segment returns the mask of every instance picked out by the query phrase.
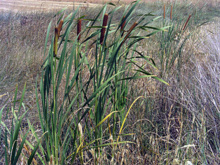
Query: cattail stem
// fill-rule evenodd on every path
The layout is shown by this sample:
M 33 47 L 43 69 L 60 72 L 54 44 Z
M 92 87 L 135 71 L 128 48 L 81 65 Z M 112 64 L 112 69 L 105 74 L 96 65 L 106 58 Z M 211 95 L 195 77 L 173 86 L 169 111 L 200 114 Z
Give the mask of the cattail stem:
M 182 30 L 184 31 L 191 17 L 191 16 L 190 14 L 187 20 L 184 25 L 183 29 Z
M 105 36 L 105 32 L 107 24 L 108 19 L 108 15 L 107 12 L 104 16 L 103 22 L 102 26 L 104 27 L 101 29 L 101 31 L 100 44 L 103 44 L 104 36 Z
M 166 13 L 165 7 L 165 3 L 164 6 L 164 15 L 163 16 L 165 20 L 165 11 Z
M 125 16 L 124 16 L 122 20 L 121 28 L 120 33 L 121 31 L 121 38 L 123 36 L 124 32 L 124 28 L 126 23 Z
M 170 16 L 170 20 L 172 20 L 172 14 L 173 6 L 171 4 Z
M 58 45 L 57 47 L 58 37 L 58 29 L 59 28 L 55 27 L 55 32 L 54 45 L 54 57 L 58 56 L 57 55 L 57 53 Z
M 78 36 L 77 40 L 80 41 L 81 36 L 80 32 L 81 34 L 81 21 L 82 23 L 81 19 L 79 19 L 77 25 L 77 36 Z

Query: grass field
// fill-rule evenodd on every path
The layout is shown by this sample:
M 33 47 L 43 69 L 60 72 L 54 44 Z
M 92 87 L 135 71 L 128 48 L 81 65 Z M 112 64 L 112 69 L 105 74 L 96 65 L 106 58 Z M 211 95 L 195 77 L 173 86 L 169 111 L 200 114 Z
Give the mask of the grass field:
M 101 5 L 94 7 L 76 6 L 60 12 L 53 10 L 48 11 L 40 10 L 32 12 L 23 10 L 14 7 L 13 11 L 19 12 L 6 11 L 0 13 L 0 69 L 0 162 L 7 164 L 149 164 L 211 164 L 216 165 L 220 164 L 220 99 L 219 95 L 220 25 L 219 1 L 214 0 L 206 3 L 199 1 L 151 2 L 145 3 L 134 3 L 129 6 L 121 2 L 114 7 L 110 4 L 105 6 Z M 86 1 L 101 4 L 105 1 Z

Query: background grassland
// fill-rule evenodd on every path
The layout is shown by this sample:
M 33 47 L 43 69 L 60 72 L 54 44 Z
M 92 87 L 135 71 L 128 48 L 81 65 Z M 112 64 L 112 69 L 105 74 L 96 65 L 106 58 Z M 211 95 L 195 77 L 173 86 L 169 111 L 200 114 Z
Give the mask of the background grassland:
M 157 69 L 146 64 L 146 60 L 139 58 L 135 59 L 136 64 L 169 83 L 169 86 L 151 78 L 133 79 L 128 80 L 129 85 L 118 84 L 121 88 L 114 86 L 117 81 L 113 82 L 112 89 L 113 93 L 107 97 L 113 103 L 106 103 L 106 116 L 112 112 L 111 106 L 120 99 L 123 109 L 118 102 L 116 111 L 121 111 L 119 116 L 114 115 L 103 123 L 102 128 L 90 133 L 94 126 L 99 124 L 90 113 L 91 120 L 84 120 L 80 123 L 81 127 L 76 124 L 80 115 L 78 111 L 83 102 L 83 98 L 78 98 L 74 106 L 77 111 L 72 112 L 68 120 L 74 127 L 62 126 L 63 132 L 71 129 L 74 142 L 69 142 L 65 150 L 68 156 L 74 143 L 79 150 L 72 161 L 77 164 L 84 163 L 89 164 L 93 163 L 110 164 L 116 163 L 133 164 L 182 164 L 191 162 L 195 164 L 220 164 L 220 135 L 219 86 L 219 70 L 220 44 L 219 21 L 220 17 L 219 6 L 211 3 L 196 5 L 187 1 L 183 3 L 162 3 L 138 4 L 130 23 L 128 23 L 126 31 L 140 14 L 152 12 L 155 16 L 145 19 L 149 21 L 157 16 L 162 16 L 148 26 L 161 27 L 170 26 L 164 31 L 160 31 L 135 45 L 137 51 L 153 59 Z M 55 139 L 51 145 L 48 139 L 39 141 L 44 133 L 38 111 L 36 96 L 42 99 L 42 93 L 35 94 L 35 88 L 36 78 L 38 83 L 36 89 L 40 91 L 40 74 L 47 75 L 41 67 L 46 58 L 44 54 L 44 48 L 48 25 L 53 18 L 47 44 L 46 54 L 50 54 L 49 47 L 53 39 L 54 27 L 60 16 L 54 17 L 55 13 L 0 13 L 0 42 L 0 64 L 1 68 L 0 75 L 0 108 L 7 106 L 3 110 L 2 120 L 11 132 L 7 134 L 7 130 L 2 125 L 0 159 L 5 162 L 5 154 L 10 161 L 13 154 L 13 148 L 11 144 L 11 152 L 5 153 L 6 143 L 4 138 L 8 136 L 8 145 L 13 141 L 10 137 L 15 134 L 12 129 L 14 124 L 19 124 L 19 120 L 16 120 L 16 116 L 21 116 L 25 110 L 20 103 L 24 102 L 26 109 L 29 109 L 25 117 L 21 120 L 18 144 L 21 144 L 26 132 L 30 127 L 34 127 L 27 135 L 25 144 L 17 161 L 26 163 L 35 147 L 30 145 L 41 143 L 32 163 L 51 161 L 58 163 L 65 160 L 52 149 L 48 160 L 39 158 L 45 154 L 43 150 L 50 152 L 48 148 L 42 149 L 44 145 L 52 146 L 59 145 Z M 85 67 L 81 74 L 79 86 L 74 86 L 74 91 L 68 96 L 72 99 L 76 96 L 81 83 L 87 82 L 92 71 Z M 92 64 L 95 60 L 95 45 L 88 48 L 83 46 L 78 48 L 76 43 L 77 49 L 88 58 L 92 69 Z M 117 147 L 114 146 L 125 115 L 129 111 L 123 133 L 126 134 L 133 133 L 132 135 L 120 137 L 121 141 L 134 142 L 122 144 Z M 78 10 L 75 18 L 85 15 L 89 19 L 98 14 L 101 8 L 87 9 Z M 114 12 L 113 23 L 119 23 L 121 19 L 126 6 Z M 62 93 L 65 89 L 66 78 L 65 75 L 60 86 L 61 91 L 56 98 L 58 103 L 62 104 Z M 118 98 L 114 89 L 120 90 L 127 89 L 126 100 Z M 75 41 L 77 34 L 74 25 L 69 32 L 69 39 Z M 186 29 L 182 30 L 187 19 L 190 14 L 192 15 Z M 26 94 L 23 98 L 22 90 L 26 81 Z M 95 25 L 100 26 L 102 17 L 100 16 Z M 135 99 L 141 96 L 145 97 L 137 100 L 131 109 L 130 108 Z M 170 17 L 171 4 L 173 6 L 172 21 Z M 92 95 L 92 85 L 88 92 L 88 96 Z M 13 94 L 18 83 L 17 96 Z M 99 106 L 94 104 L 91 113 Z M 86 21 L 82 21 L 82 28 L 86 26 Z M 64 46 L 62 45 L 58 53 L 61 54 Z M 85 144 L 85 148 L 81 149 L 79 144 Z M 73 11 L 64 11 L 66 16 Z M 39 103 L 39 108 L 44 108 L 43 103 Z M 64 142 L 59 149 L 64 151 Z M 112 7 L 107 7 L 106 12 L 111 11 Z M 57 137 L 52 132 L 50 138 Z M 130 71 L 131 76 L 136 65 Z M 48 102 L 53 102 L 52 98 L 48 98 Z M 86 34 L 82 34 L 82 38 L 86 38 Z M 95 37 L 90 43 L 97 41 Z M 96 141 L 99 137 L 104 141 Z M 74 68 L 71 74 L 76 74 Z M 165 20 L 163 17 L 165 6 Z M 69 46 L 67 52 L 72 51 Z M 15 123 L 10 124 L 13 118 Z M 65 164 L 71 163 L 68 159 Z M 114 128 L 117 129 L 114 136 Z M 109 145 L 101 146 L 101 145 L 110 143 Z M 96 142 L 91 144 L 92 139 Z M 90 34 L 96 30 L 92 29 Z M 76 57 L 79 51 L 76 50 Z M 113 94 L 115 98 L 111 100 Z M 68 137 L 63 136 L 64 140 Z M 68 106 L 67 102 L 64 106 Z

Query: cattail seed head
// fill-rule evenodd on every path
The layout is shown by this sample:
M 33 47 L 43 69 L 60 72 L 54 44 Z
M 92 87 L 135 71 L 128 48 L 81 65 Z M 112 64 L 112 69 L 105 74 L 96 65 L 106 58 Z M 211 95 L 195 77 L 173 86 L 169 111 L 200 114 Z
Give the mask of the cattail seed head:
M 170 16 L 170 20 L 172 20 L 172 14 L 173 6 L 171 4 Z
M 57 54 L 57 49 L 58 35 L 58 29 L 59 28 L 55 27 L 55 32 L 54 45 L 54 56 L 58 55 Z
M 81 36 L 80 32 L 81 34 L 81 21 L 82 23 L 81 19 L 79 19 L 77 25 L 77 33 L 78 39 L 77 40 L 79 41 Z
M 182 30 L 184 31 L 191 17 L 191 16 L 190 14 L 187 20 L 184 25 L 183 29 Z
M 165 3 L 164 6 L 164 15 L 163 16 L 165 20 L 165 11 L 166 13 L 165 7 Z
M 122 20 L 121 29 L 121 36 L 123 36 L 124 32 L 124 28 L 126 23 L 125 16 L 124 16 Z
M 63 24 L 63 20 L 61 20 L 58 26 L 58 36 L 60 36 L 60 33 L 62 29 Z
M 101 28 L 101 32 L 100 43 L 102 44 L 104 39 L 105 33 L 106 28 L 108 19 L 108 15 L 107 12 L 104 16 L 102 27 L 103 26 L 102 30 Z
M 129 36 L 132 31 L 137 25 L 139 23 L 135 22 L 133 24 L 128 31 L 128 32 L 124 39 L 122 43 L 123 44 Z

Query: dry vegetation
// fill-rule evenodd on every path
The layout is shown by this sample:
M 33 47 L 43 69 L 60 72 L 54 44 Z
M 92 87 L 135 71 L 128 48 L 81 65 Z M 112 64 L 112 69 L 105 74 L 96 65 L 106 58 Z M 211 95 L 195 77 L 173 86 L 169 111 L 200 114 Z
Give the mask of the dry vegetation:
M 53 41 L 54 28 L 59 20 L 60 15 L 54 16 L 55 12 L 16 13 L 8 12 L 0 12 L 0 59 L 0 110 L 2 109 L 2 121 L 0 129 L 0 161 L 6 163 L 5 154 L 8 161 L 12 160 L 13 154 L 9 148 L 13 146 L 10 137 L 15 135 L 12 129 L 18 122 L 25 110 L 29 110 L 20 125 L 16 153 L 27 130 L 31 127 L 18 159 L 19 163 L 26 163 L 35 147 L 40 142 L 39 147 L 32 163 L 41 164 L 50 162 L 59 164 L 63 161 L 67 164 L 153 164 L 211 164 L 216 165 L 220 164 L 220 90 L 219 82 L 220 62 L 220 19 L 219 4 L 218 0 L 213 0 L 206 4 L 196 1 L 186 1 L 182 3 L 154 2 L 138 5 L 131 20 L 127 25 L 126 32 L 139 15 L 153 11 L 154 16 L 147 18 L 146 22 L 157 16 L 162 16 L 148 26 L 159 27 L 170 26 L 164 31 L 160 30 L 155 34 L 137 44 L 136 49 L 139 53 L 135 52 L 134 57 L 143 54 L 148 57 L 149 61 L 144 58 L 137 58 L 130 62 L 131 54 L 126 57 L 126 63 L 136 62 L 134 66 L 126 68 L 129 73 L 123 74 L 118 72 L 114 73 L 123 77 L 126 75 L 133 76 L 135 69 L 143 69 L 169 83 L 169 86 L 152 78 L 129 79 L 125 84 L 119 83 L 113 78 L 111 82 L 110 94 L 106 98 L 107 102 L 100 97 L 102 90 L 93 99 L 93 85 L 99 87 L 98 80 L 105 81 L 98 74 L 93 84 L 88 85 L 87 93 L 80 91 L 82 86 L 86 86 L 92 75 L 97 73 L 88 67 L 95 68 L 96 57 L 95 45 L 86 47 L 82 44 L 76 44 L 77 33 L 75 24 L 70 28 L 69 37 L 71 44 L 68 43 L 66 54 L 70 53 L 72 45 L 76 46 L 76 55 L 71 73 L 73 76 L 77 71 L 76 65 L 85 55 L 90 65 L 86 63 L 79 69 L 80 74 L 73 86 L 74 90 L 68 96 L 69 101 L 79 94 L 68 117 L 65 122 L 73 125 L 70 127 L 64 125 L 60 134 L 62 139 L 54 140 L 52 146 L 60 145 L 59 150 L 66 151 L 67 156 L 73 152 L 78 153 L 69 159 L 67 159 L 51 149 L 51 153 L 47 155 L 49 150 L 46 146 L 49 141 L 46 137 L 46 131 L 42 129 L 40 114 L 44 115 L 43 102 L 38 101 L 36 97 L 40 99 L 44 96 L 40 86 L 41 78 L 45 81 L 47 74 L 45 60 L 50 57 L 50 46 Z M 58 108 L 62 103 L 62 97 L 66 88 L 65 84 L 68 76 L 67 68 L 62 79 L 57 98 L 48 98 L 48 102 L 52 102 L 48 108 L 48 115 L 53 104 L 53 99 L 57 99 Z M 112 113 L 114 114 L 104 121 L 101 128 L 93 128 L 99 123 L 94 112 L 99 106 L 98 101 L 104 102 L 105 117 Z M 85 19 L 94 19 L 102 7 L 95 8 L 80 8 L 75 18 L 85 15 Z M 120 22 L 126 6 L 122 3 L 123 7 L 114 13 L 113 24 Z M 66 150 L 62 141 L 66 142 L 64 132 L 70 130 L 72 137 Z M 123 131 L 123 136 L 119 136 L 122 144 L 117 146 L 118 139 L 123 120 L 126 120 Z M 52 22 L 45 53 L 45 40 L 47 33 L 47 27 L 52 19 Z M 84 119 L 78 124 L 82 109 L 84 113 L 90 106 L 90 110 Z M 109 43 L 115 38 L 109 34 L 106 45 L 113 51 Z M 61 35 L 68 29 L 68 20 L 65 21 Z M 81 105 L 88 100 L 87 96 L 91 97 L 93 101 L 84 107 Z M 192 15 L 185 29 L 182 30 L 190 13 Z M 66 47 L 62 44 L 58 51 L 59 56 Z M 100 16 L 95 25 L 99 26 L 103 23 Z M 104 47 L 99 44 L 100 52 L 98 56 L 102 55 Z M 26 93 L 23 98 L 22 90 L 26 82 Z M 87 20 L 82 20 L 82 29 L 86 26 Z M 86 32 L 81 35 L 81 41 L 86 38 Z M 64 18 L 72 11 L 64 11 Z M 134 36 L 140 31 L 135 26 Z M 38 114 L 37 102 L 42 111 Z M 68 107 L 70 103 L 66 101 L 63 107 Z M 171 20 L 170 18 L 171 4 L 173 8 Z M 86 2 L 105 2 L 101 1 L 90 0 Z M 107 7 L 106 12 L 111 11 L 112 7 Z M 56 88 L 56 83 L 51 83 L 52 87 Z M 96 32 L 97 27 L 88 33 Z M 89 45 L 98 38 L 90 40 Z M 107 64 L 102 70 L 108 70 Z M 5 126 L 13 132 L 7 132 Z M 133 38 L 124 43 L 129 44 Z M 120 65 L 116 63 L 119 69 L 122 65 L 123 61 Z M 145 35 L 144 31 L 137 35 Z M 54 68 L 60 68 L 54 63 Z M 165 18 L 163 18 L 164 12 L 165 5 Z M 146 32 L 152 32 L 151 28 Z M 6 137 L 8 142 L 6 146 Z

